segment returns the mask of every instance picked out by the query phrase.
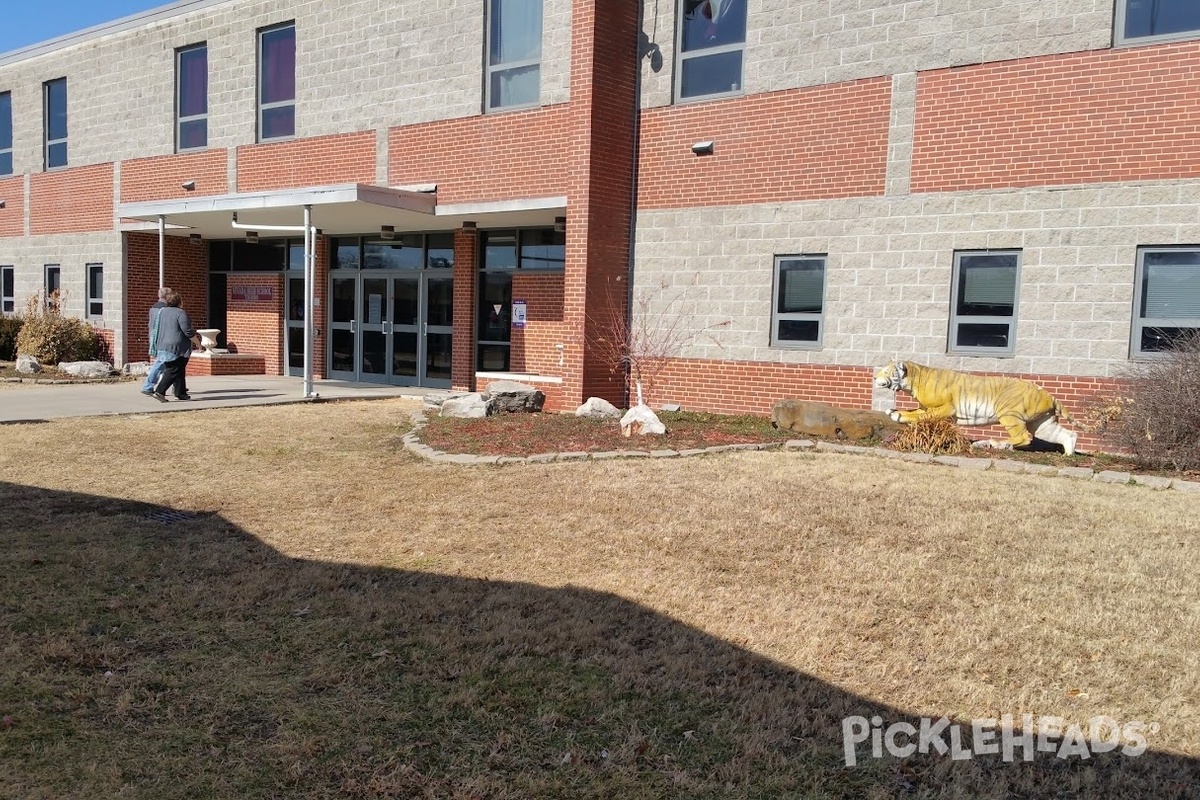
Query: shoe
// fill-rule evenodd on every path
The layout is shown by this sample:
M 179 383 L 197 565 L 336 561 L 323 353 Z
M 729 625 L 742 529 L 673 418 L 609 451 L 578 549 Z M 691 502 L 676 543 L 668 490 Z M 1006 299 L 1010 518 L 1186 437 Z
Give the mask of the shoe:
M 155 399 L 162 403 L 168 402 L 166 395 L 155 392 L 151 394 Z
M 176 400 L 183 401 L 187 401 L 192 400 L 192 397 L 188 394 L 180 396 L 176 396 Z
M 154 396 L 154 389 L 140 389 L 141 394 L 148 396 Z

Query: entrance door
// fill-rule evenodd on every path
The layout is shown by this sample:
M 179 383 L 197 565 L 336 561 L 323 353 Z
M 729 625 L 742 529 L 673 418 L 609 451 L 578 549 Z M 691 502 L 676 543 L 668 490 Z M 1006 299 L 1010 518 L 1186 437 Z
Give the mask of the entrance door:
M 286 374 L 290 376 L 303 377 L 304 371 L 304 328 L 303 311 L 305 294 L 303 278 L 288 277 L 286 283 L 285 310 L 285 342 Z M 319 357 L 318 353 L 313 357 Z
M 366 382 L 419 386 L 448 387 L 450 383 L 453 284 L 452 276 L 414 272 L 404 274 L 366 272 L 353 276 L 337 276 L 332 279 L 330 311 L 330 376 L 336 378 Z

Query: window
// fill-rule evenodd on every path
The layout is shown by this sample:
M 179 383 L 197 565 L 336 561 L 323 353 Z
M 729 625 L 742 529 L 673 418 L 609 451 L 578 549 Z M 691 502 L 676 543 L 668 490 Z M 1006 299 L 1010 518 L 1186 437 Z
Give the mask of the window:
M 537 105 L 540 100 L 540 67 L 542 28 L 542 0 L 489 0 L 488 57 L 486 84 L 486 108 L 489 110 Z
M 956 252 L 954 257 L 949 353 L 979 355 L 1012 355 L 1015 350 L 1015 316 L 1020 257 L 1019 251 L 988 251 L 984 252 Z
M 523 231 L 509 230 L 488 231 L 480 234 L 480 275 L 477 329 L 477 370 L 506 372 L 510 367 L 511 310 L 513 291 L 513 276 L 516 271 L 543 272 L 562 269 L 565 265 L 565 234 L 551 229 L 532 229 Z
M 44 268 L 44 284 L 47 307 L 59 307 L 61 302 L 61 270 L 59 265 L 55 264 L 47 264 Z
M 772 346 L 807 348 L 820 348 L 823 337 L 823 308 L 826 262 L 825 255 L 800 256 L 781 256 L 775 258 L 775 302 L 772 317 L 772 331 L 771 342 Z
M 12 149 L 13 139 L 11 93 L 4 92 L 0 94 L 0 176 L 13 174 L 13 162 Z
M 65 77 L 44 83 L 44 165 L 47 170 L 66 166 L 68 162 L 67 145 L 67 86 Z
M 1132 353 L 1133 357 L 1150 356 L 1171 349 L 1174 341 L 1200 329 L 1200 247 L 1176 248 L 1148 248 L 1138 249 L 1134 292 L 1135 310 L 1132 329 Z
M 259 76 L 258 137 L 259 141 L 287 138 L 295 135 L 295 98 L 296 94 L 295 65 L 296 40 L 294 22 L 262 30 L 259 33 Z
M 1149 41 L 1165 41 L 1200 37 L 1200 4 L 1193 0 L 1118 0 L 1116 10 L 1116 40 L 1118 44 L 1143 44 Z
M 743 56 L 746 34 L 746 0 L 679 0 L 680 8 L 677 45 L 678 59 L 676 74 L 676 101 L 739 94 L 742 90 Z
M 10 314 L 15 312 L 15 270 L 13 266 L 4 266 L 0 268 L 0 313 Z
M 206 43 L 179 49 L 176 54 L 176 151 L 182 151 L 206 148 L 208 143 L 207 128 L 208 98 L 208 64 Z
M 87 316 L 92 318 L 102 317 L 104 312 L 103 297 L 103 264 L 86 264 L 87 286 Z

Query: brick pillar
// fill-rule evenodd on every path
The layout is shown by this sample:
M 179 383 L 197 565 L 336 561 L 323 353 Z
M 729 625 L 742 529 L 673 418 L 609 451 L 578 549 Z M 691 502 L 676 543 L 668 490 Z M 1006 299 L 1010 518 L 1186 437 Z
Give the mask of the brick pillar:
M 636 88 L 638 77 L 638 3 L 597 3 L 593 0 L 573 0 L 569 167 L 564 295 L 564 402 L 569 406 L 594 395 L 621 405 L 625 394 L 625 375 L 606 360 L 595 342 L 610 335 L 615 320 L 623 320 L 626 313 L 627 276 L 632 228 L 631 208 L 634 192 Z
M 460 228 L 454 232 L 453 301 L 452 372 L 452 389 L 472 392 L 475 388 L 475 357 L 476 290 L 478 278 L 477 248 L 479 236 L 474 228 Z
M 326 371 L 328 360 L 326 342 L 330 315 L 328 306 L 329 264 L 330 245 L 328 236 L 315 236 L 314 283 L 314 291 L 317 308 L 313 316 L 316 327 L 314 333 L 313 358 L 314 366 L 313 370 L 314 378 L 323 379 L 327 377 Z
M 145 361 L 148 357 L 148 311 L 157 300 L 158 282 L 158 237 L 156 233 L 131 232 L 124 235 L 125 296 L 124 351 L 115 355 L 122 362 Z M 183 305 L 197 328 L 207 327 L 208 269 L 206 243 L 192 243 L 187 237 L 166 236 L 164 248 L 164 284 L 181 293 Z

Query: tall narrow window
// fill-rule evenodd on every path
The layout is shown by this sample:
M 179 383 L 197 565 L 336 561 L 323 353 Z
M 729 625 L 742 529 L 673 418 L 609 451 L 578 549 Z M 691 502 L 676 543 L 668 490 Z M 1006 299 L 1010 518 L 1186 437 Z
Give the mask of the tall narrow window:
M 92 317 L 102 317 L 104 312 L 103 295 L 103 264 L 92 263 L 86 265 L 87 281 L 87 316 Z
M 1016 308 L 1020 258 L 1020 251 L 992 251 L 988 252 L 956 252 L 954 260 L 949 352 L 961 354 L 990 355 L 1012 355 L 1015 351 Z
M 208 64 L 206 43 L 178 49 L 176 59 L 176 151 L 194 150 L 207 147 L 208 141 L 207 115 L 208 111 Z
M 296 82 L 295 78 L 296 54 L 295 23 L 287 24 L 261 30 L 259 34 L 259 48 L 258 137 L 259 141 L 287 138 L 295 135 L 295 112 Z
M 487 106 L 489 110 L 537 105 L 540 100 L 540 68 L 543 0 L 489 0 L 487 87 Z
M 46 301 L 48 307 L 61 307 L 61 269 L 59 264 L 47 264 L 44 268 L 44 285 Z
M 4 266 L 0 268 L 0 313 L 10 314 L 15 312 L 15 270 L 13 266 Z
M 12 142 L 13 144 L 11 92 L 2 92 L 0 96 L 0 176 L 13 174 Z
M 1200 331 L 1200 246 L 1183 248 L 1140 248 L 1138 252 L 1134 295 L 1135 307 L 1132 330 L 1133 338 L 1131 351 L 1134 357 L 1154 355 L 1171 349 L 1179 338 Z
M 1200 4 L 1193 0 L 1118 0 L 1116 10 L 1116 39 L 1119 44 L 1143 44 L 1149 41 L 1165 41 L 1200 37 Z
M 45 170 L 66 166 L 68 162 L 67 141 L 68 130 L 67 119 L 67 85 L 65 77 L 44 83 L 44 158 Z
M 826 264 L 826 256 L 795 256 L 777 257 L 775 261 L 775 302 L 773 310 L 771 345 L 783 347 L 816 348 L 821 346 L 823 335 L 823 311 Z
M 676 83 L 676 100 L 684 100 L 741 94 L 743 87 L 743 54 L 746 36 L 746 0 L 679 0 L 679 12 Z

